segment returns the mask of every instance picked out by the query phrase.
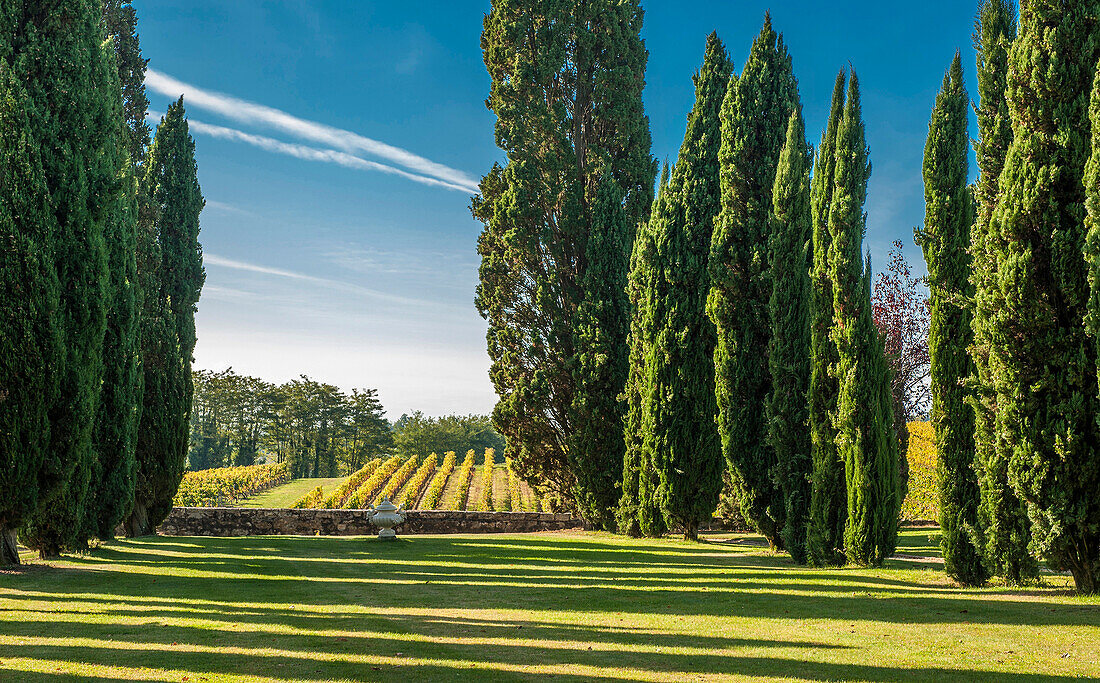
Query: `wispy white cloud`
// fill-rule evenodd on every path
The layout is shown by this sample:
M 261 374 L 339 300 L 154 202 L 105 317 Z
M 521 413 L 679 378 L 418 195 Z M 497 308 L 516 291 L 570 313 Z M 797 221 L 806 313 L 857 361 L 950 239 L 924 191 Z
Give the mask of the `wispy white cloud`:
M 346 153 L 363 153 L 378 157 L 472 193 L 477 193 L 477 183 L 471 176 L 464 172 L 430 160 L 404 149 L 345 130 L 317 122 L 306 120 L 280 110 L 225 94 L 206 90 L 183 82 L 150 68 L 146 73 L 146 86 L 161 94 L 174 97 L 184 95 L 191 106 L 206 110 L 245 124 L 266 126 L 302 139 L 332 147 Z
M 465 192 L 471 191 L 468 187 L 433 177 L 411 173 L 395 167 L 364 159 L 341 151 L 311 147 L 296 143 L 288 143 L 268 137 L 254 134 L 227 127 L 209 124 L 192 119 L 188 123 L 192 131 L 214 137 L 241 142 L 275 153 L 282 154 L 305 160 L 336 164 L 348 168 L 381 172 L 406 178 L 418 183 Z
M 204 265 L 217 267 L 309 283 L 320 287 L 348 292 L 372 298 L 381 301 L 404 306 L 409 305 L 435 307 L 442 306 L 439 302 L 395 295 L 351 283 L 314 276 L 305 273 L 241 261 L 204 252 L 203 259 Z

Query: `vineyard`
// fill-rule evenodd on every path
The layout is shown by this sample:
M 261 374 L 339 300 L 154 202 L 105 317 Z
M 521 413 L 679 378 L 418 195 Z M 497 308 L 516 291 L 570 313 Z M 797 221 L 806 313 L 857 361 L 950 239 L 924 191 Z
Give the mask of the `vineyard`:
M 278 485 L 286 483 L 290 478 L 287 463 L 277 464 L 218 468 L 185 473 L 173 501 L 173 505 L 181 507 L 210 507 L 227 506 Z
M 379 504 L 385 498 L 406 509 L 422 509 L 536 512 L 543 509 L 535 492 L 514 473 L 510 460 L 504 464 L 495 463 L 493 449 L 487 449 L 480 465 L 474 451 L 468 451 L 460 463 L 453 452 L 440 455 L 377 458 L 369 462 L 333 491 L 314 489 L 294 504 L 294 508 L 334 508 L 357 509 Z

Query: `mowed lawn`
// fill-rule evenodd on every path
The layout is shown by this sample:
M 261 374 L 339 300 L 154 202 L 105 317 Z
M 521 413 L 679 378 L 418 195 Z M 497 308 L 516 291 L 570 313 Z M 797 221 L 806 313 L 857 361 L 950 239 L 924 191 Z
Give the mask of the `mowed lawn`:
M 441 680 L 670 681 L 771 679 L 884 681 L 917 680 L 1055 681 L 1100 676 L 1100 599 L 1072 596 L 1063 577 L 1047 577 L 1040 588 L 963 590 L 950 586 L 936 561 L 919 559 L 936 544 L 934 531 L 906 531 L 899 551 L 914 559 L 892 561 L 887 569 L 807 570 L 761 548 L 756 537 L 728 534 L 697 545 L 675 540 L 639 540 L 582 532 L 495 536 L 409 536 L 388 545 L 371 538 L 269 537 L 237 538 L 155 538 L 112 542 L 85 556 L 47 564 L 36 562 L 0 575 L 0 680 L 42 682 L 84 680 L 227 681 L 437 681 Z

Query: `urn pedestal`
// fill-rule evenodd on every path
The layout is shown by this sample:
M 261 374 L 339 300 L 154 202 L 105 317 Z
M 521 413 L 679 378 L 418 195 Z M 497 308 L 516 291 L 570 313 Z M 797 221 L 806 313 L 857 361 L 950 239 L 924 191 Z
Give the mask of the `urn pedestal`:
M 394 527 L 405 522 L 406 517 L 404 509 L 398 508 L 387 498 L 370 510 L 370 520 L 373 525 L 379 528 L 379 540 L 396 540 L 396 533 Z

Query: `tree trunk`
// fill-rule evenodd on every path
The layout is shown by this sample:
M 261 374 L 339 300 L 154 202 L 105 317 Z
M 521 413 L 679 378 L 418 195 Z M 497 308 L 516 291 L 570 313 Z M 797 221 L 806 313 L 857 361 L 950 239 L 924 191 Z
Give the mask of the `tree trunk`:
M 9 565 L 16 565 L 20 564 L 19 556 L 17 546 L 16 529 L 4 526 L 0 528 L 0 566 Z
M 1093 567 L 1087 566 L 1083 566 L 1079 563 L 1075 563 L 1071 570 L 1077 592 L 1082 595 L 1093 595 L 1100 591 L 1100 583 L 1097 582 L 1100 577 L 1100 572 L 1096 572 Z
M 147 509 L 144 503 L 140 501 L 135 501 L 131 515 L 124 524 L 124 533 L 127 538 L 132 538 L 149 535 L 153 532 L 149 529 L 148 514 Z
M 691 541 L 698 541 L 698 522 L 692 521 L 685 525 L 684 530 L 684 540 Z

